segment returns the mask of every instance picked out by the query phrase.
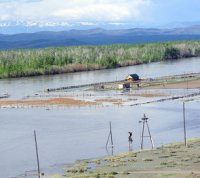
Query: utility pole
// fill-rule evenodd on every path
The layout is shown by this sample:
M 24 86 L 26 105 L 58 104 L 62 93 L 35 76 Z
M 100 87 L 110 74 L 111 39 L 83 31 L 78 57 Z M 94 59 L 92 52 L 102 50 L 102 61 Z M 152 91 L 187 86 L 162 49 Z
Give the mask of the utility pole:
M 110 133 L 112 148 L 114 146 L 113 143 L 112 131 L 112 127 L 111 122 L 110 120 Z
M 186 133 L 186 127 L 185 114 L 185 102 L 183 102 L 183 120 L 184 134 L 184 142 L 185 146 L 187 146 Z
M 114 147 L 113 142 L 112 129 L 111 121 L 110 120 L 109 126 L 110 130 L 109 131 L 108 140 L 107 138 L 106 149 L 107 147 L 110 139 L 112 148 Z
M 153 150 L 154 146 L 153 141 L 150 131 L 150 129 L 148 123 L 148 121 L 149 117 L 148 119 L 144 113 L 144 117 L 141 119 L 142 120 L 138 122 L 143 124 L 142 127 L 141 143 L 141 149 L 143 149 L 144 138 L 146 137 L 150 138 L 151 143 L 152 147 Z M 145 126 L 146 125 L 148 131 L 148 135 L 146 136 L 144 136 Z
M 38 178 L 41 178 L 40 174 L 40 170 L 39 157 L 38 150 L 37 141 L 36 132 L 34 129 L 34 134 L 35 146 L 36 152 L 37 162 L 38 174 Z

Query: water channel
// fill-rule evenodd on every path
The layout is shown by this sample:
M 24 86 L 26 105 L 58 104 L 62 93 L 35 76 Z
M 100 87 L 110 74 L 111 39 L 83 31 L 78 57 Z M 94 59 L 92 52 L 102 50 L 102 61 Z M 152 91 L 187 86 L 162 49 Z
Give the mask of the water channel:
M 112 121 L 114 145 L 114 154 L 126 151 L 128 151 L 128 131 L 133 131 L 133 149 L 140 149 L 140 140 L 141 126 L 138 122 L 145 112 L 149 119 L 149 123 L 153 138 L 156 146 L 177 141 L 183 141 L 182 116 L 182 101 L 169 101 L 171 102 L 157 103 L 133 107 L 129 106 L 120 107 L 116 106 L 101 107 L 103 106 L 81 107 L 60 107 L 47 110 L 44 108 L 20 109 L 1 109 L 0 112 L 0 177 L 4 178 L 19 177 L 23 177 L 26 172 L 29 175 L 36 170 L 36 160 L 33 133 L 33 129 L 37 131 L 40 161 L 42 171 L 46 173 L 63 173 L 62 168 L 80 159 L 95 158 L 111 154 L 111 150 L 106 151 L 105 146 L 109 130 L 109 121 Z M 48 88 L 84 84 L 88 83 L 110 81 L 124 79 L 129 73 L 136 73 L 143 77 L 151 78 L 170 75 L 186 73 L 200 72 L 200 58 L 191 58 L 174 61 L 161 62 L 107 70 L 73 73 L 74 74 L 65 74 L 53 76 L 45 76 L 29 78 L 11 79 L 4 79 L 0 80 L 0 93 L 8 92 L 11 96 L 9 99 L 21 99 L 26 96 L 41 92 Z M 189 138 L 194 137 L 199 137 L 200 125 L 200 111 L 199 99 L 186 103 L 187 135 Z M 145 147 L 149 149 L 149 140 L 145 140 Z

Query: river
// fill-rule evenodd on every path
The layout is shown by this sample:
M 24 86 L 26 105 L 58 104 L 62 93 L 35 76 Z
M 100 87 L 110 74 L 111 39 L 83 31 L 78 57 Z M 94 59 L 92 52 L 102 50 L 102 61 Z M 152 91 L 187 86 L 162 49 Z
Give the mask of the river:
M 190 58 L 164 62 L 158 62 L 152 63 L 133 66 L 125 67 L 114 69 L 101 70 L 84 72 L 71 73 L 59 75 L 55 75 L 24 78 L 12 79 L 0 79 L 0 94 L 7 92 L 11 95 L 11 99 L 20 99 L 25 96 L 32 95 L 39 92 L 43 91 L 48 88 L 56 88 L 65 86 L 87 84 L 101 82 L 120 80 L 125 79 L 128 74 L 136 73 L 142 78 L 151 78 L 179 74 L 200 72 L 200 58 Z
M 149 124 L 155 145 L 156 146 L 172 142 L 183 140 L 182 107 L 182 102 L 178 101 L 170 101 L 172 102 L 157 103 L 134 107 L 128 106 L 119 107 L 115 106 L 103 107 L 65 107 L 51 108 L 49 111 L 44 108 L 22 109 L 0 109 L 0 116 L 0 177 L 4 178 L 19 177 L 23 177 L 25 173 L 29 175 L 36 170 L 36 157 L 34 144 L 33 131 L 37 131 L 38 144 L 40 161 L 42 172 L 49 173 L 54 173 L 63 172 L 62 168 L 66 167 L 66 165 L 80 159 L 95 158 L 111 154 L 111 150 L 106 150 L 105 147 L 109 131 L 109 121 L 112 122 L 114 145 L 114 154 L 126 151 L 128 151 L 128 131 L 133 131 L 133 149 L 140 149 L 140 144 L 141 124 L 138 122 L 142 117 L 144 113 L 149 117 Z M 20 99 L 28 95 L 33 95 L 48 88 L 96 82 L 110 81 L 124 79 L 129 73 L 137 73 L 142 77 L 152 78 L 162 76 L 186 73 L 200 72 L 200 58 L 189 58 L 180 60 L 147 64 L 107 70 L 84 72 L 51 76 L 45 76 L 29 78 L 11 79 L 6 79 L 0 80 L 1 92 L 7 92 L 11 95 L 11 99 Z M 186 103 L 187 138 L 199 137 L 200 125 L 199 99 Z M 145 148 L 150 148 L 149 140 L 145 138 Z

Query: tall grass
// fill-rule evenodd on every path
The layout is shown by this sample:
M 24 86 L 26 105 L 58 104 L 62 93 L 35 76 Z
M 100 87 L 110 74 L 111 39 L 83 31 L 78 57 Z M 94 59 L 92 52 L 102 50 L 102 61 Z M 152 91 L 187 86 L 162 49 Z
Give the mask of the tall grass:
M 60 47 L 56 48 L 32 49 L 28 49 L 10 50 L 0 51 L 0 78 L 13 77 L 19 77 L 40 75 L 55 74 L 80 71 L 93 70 L 118 67 L 151 62 L 172 59 L 176 59 L 186 57 L 200 56 L 200 41 L 178 41 L 176 42 L 151 43 L 136 45 L 115 45 L 93 46 Z

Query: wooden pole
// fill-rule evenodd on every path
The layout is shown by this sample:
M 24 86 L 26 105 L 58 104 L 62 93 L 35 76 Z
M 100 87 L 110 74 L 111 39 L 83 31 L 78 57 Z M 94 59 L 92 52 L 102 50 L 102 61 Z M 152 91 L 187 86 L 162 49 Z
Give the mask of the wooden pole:
M 141 149 L 143 149 L 143 147 L 144 137 L 149 137 L 151 142 L 152 148 L 153 150 L 154 146 L 153 140 L 151 135 L 150 130 L 148 123 L 148 119 L 145 115 L 144 113 L 144 117 L 141 119 L 142 120 L 138 122 L 141 123 L 142 121 L 143 125 L 142 129 L 141 142 Z M 144 136 L 144 135 L 145 123 L 148 130 L 148 136 Z
M 187 146 L 186 135 L 186 127 L 185 114 L 185 102 L 183 102 L 183 119 L 184 133 L 184 142 L 185 146 Z
M 145 122 L 143 121 L 142 136 L 141 141 L 141 149 L 143 149 L 143 144 L 144 132 L 144 126 Z
M 112 133 L 112 129 L 111 120 L 110 123 L 110 130 L 111 142 L 113 148 L 113 140 Z
M 109 141 L 110 135 L 110 131 L 108 137 L 106 144 L 106 149 Z
M 147 120 L 146 123 L 148 130 L 149 135 L 151 142 L 152 146 L 152 150 L 154 148 L 153 139 L 152 139 L 149 127 Z
M 114 146 L 113 141 L 112 133 L 112 129 L 111 120 L 109 123 L 109 133 L 106 145 L 106 147 L 107 147 L 110 139 L 111 142 L 111 146 L 113 147 Z
M 40 168 L 39 159 L 38 150 L 37 141 L 36 132 L 34 129 L 34 136 L 35 142 L 36 154 L 37 160 L 38 174 L 38 178 L 42 178 L 40 176 Z

